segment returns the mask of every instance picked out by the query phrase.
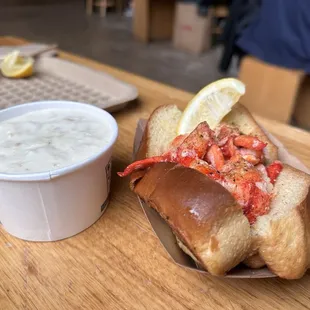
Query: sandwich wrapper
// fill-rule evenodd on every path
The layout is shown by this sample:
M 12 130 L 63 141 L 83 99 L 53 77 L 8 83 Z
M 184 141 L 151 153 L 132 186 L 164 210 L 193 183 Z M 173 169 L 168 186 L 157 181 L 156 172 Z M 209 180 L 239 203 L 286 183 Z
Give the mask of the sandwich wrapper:
M 171 258 L 176 264 L 184 268 L 197 271 L 204 274 L 209 274 L 208 272 L 196 265 L 194 261 L 189 256 L 183 252 L 177 244 L 175 236 L 169 226 L 154 209 L 150 208 L 147 203 L 146 203 L 138 197 L 141 206 L 155 233 Z M 268 278 L 277 277 L 266 267 L 258 269 L 252 269 L 240 263 L 239 265 L 227 273 L 225 277 L 230 278 Z M 310 170 L 298 159 L 286 150 L 281 142 L 265 130 L 263 129 L 268 137 L 278 148 L 279 154 L 279 158 L 282 162 L 290 165 L 309 174 L 310 174 Z M 134 158 L 138 150 L 146 124 L 147 120 L 139 119 L 135 135 L 133 152 Z

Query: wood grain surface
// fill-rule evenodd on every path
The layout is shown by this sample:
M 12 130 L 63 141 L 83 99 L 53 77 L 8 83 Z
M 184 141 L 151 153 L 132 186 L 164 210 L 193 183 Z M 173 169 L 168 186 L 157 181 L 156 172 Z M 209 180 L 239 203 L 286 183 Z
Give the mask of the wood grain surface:
M 140 99 L 114 115 L 119 125 L 120 135 L 115 147 L 113 159 L 112 198 L 106 213 L 90 228 L 72 238 L 52 243 L 38 243 L 22 241 L 11 236 L 0 228 L 0 309 L 145 309 L 264 309 L 310 309 L 310 278 L 308 274 L 299 280 L 289 281 L 276 278 L 270 279 L 229 279 L 203 275 L 180 268 L 171 261 L 157 239 L 142 212 L 135 196 L 128 188 L 128 180 L 118 178 L 115 173 L 121 170 L 130 162 L 132 154 L 132 145 L 137 119 L 147 117 L 156 106 L 166 103 L 174 103 L 183 108 L 193 95 L 189 93 L 83 58 L 60 51 L 61 57 L 107 72 L 138 87 Z M 310 134 L 288 126 L 259 118 L 263 125 L 283 142 L 291 152 L 310 166 Z M 16 38 L 6 37 L 0 39 L 0 45 L 20 44 L 26 41 Z

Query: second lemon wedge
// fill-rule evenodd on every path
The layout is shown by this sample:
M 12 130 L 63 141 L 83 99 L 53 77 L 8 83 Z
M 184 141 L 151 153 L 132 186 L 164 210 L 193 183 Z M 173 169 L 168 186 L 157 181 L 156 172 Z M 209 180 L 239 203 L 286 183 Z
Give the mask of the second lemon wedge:
M 212 130 L 214 129 L 226 115 L 230 112 L 233 105 L 237 103 L 242 95 L 245 93 L 245 85 L 240 80 L 233 78 L 224 78 L 210 84 L 205 87 L 191 100 L 184 111 L 178 126 L 177 133 L 179 135 L 191 132 L 200 122 L 206 121 Z
M 22 78 L 31 76 L 33 73 L 33 69 L 34 59 L 31 57 L 23 57 L 21 56 L 19 51 L 13 51 L 13 52 L 7 55 L 2 62 L 0 66 L 1 72 L 5 77 L 14 78 Z

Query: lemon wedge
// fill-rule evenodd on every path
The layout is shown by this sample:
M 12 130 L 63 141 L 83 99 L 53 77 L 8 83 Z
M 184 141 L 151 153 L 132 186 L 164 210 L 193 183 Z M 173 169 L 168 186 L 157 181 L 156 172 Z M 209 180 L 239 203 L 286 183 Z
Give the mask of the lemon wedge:
M 183 113 L 177 128 L 177 135 L 188 133 L 195 129 L 198 124 L 206 120 L 211 129 L 214 129 L 220 122 L 231 110 L 234 104 L 238 102 L 240 98 L 245 92 L 245 86 L 241 81 L 234 78 L 225 78 L 216 81 L 206 86 L 189 102 Z
M 18 52 L 17 50 L 12 52 L 6 56 L 1 64 L 0 68 L 2 73 L 5 77 L 14 78 L 22 78 L 31 76 L 33 73 L 33 69 L 34 59 L 31 57 L 23 57 L 21 56 L 19 50 Z

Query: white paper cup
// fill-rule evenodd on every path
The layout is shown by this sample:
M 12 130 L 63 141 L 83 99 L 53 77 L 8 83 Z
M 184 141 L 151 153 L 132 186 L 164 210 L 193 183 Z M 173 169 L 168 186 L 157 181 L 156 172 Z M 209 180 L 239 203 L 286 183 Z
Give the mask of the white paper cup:
M 96 119 L 101 118 L 103 122 L 108 122 L 112 129 L 111 142 L 103 147 L 101 151 L 84 161 L 67 167 L 42 173 L 22 174 L 8 174 L 0 173 L 0 220 L 5 230 L 11 234 L 19 238 L 32 241 L 54 241 L 72 236 L 91 226 L 103 213 L 108 203 L 110 185 L 112 148 L 117 138 L 118 132 L 118 127 L 114 118 L 107 112 L 91 105 L 66 101 L 41 101 L 17 106 L 0 111 L 0 122 L 32 111 L 49 108 L 59 108 L 81 110 L 93 115 Z

